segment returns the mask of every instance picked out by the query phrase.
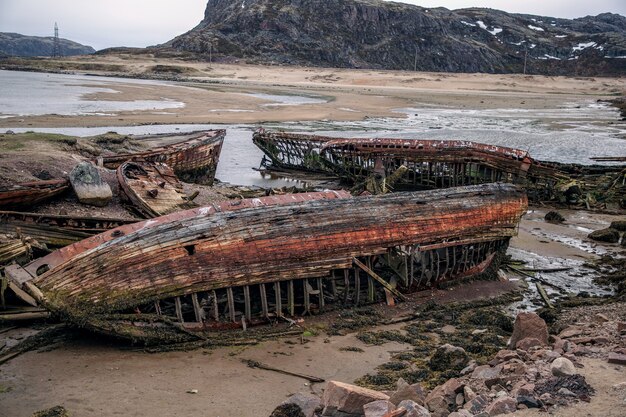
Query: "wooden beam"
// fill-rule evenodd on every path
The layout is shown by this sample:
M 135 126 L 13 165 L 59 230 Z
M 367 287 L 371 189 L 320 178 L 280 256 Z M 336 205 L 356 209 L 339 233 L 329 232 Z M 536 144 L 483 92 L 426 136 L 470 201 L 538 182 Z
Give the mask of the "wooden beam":
M 390 291 L 393 295 L 401 300 L 406 301 L 406 297 L 395 289 L 387 282 L 364 264 L 356 258 L 353 258 L 353 263 L 357 266 L 378 282 L 385 288 Z

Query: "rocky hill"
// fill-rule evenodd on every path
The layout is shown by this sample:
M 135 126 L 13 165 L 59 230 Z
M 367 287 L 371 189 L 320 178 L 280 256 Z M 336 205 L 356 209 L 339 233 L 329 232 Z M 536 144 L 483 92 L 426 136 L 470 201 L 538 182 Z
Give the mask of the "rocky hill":
M 45 56 L 51 56 L 53 49 L 53 37 L 42 37 L 30 36 L 14 33 L 0 32 L 0 56 L 18 56 L 22 57 Z M 86 46 L 70 40 L 60 38 L 59 40 L 62 56 L 68 56 L 90 54 L 96 51 L 90 46 Z
M 573 20 L 502 12 L 497 10 L 473 8 L 452 11 L 444 8 L 428 9 L 412 5 L 374 0 L 209 0 L 203 21 L 195 28 L 165 44 L 163 48 L 192 54 L 237 57 L 256 62 L 356 68 L 415 69 L 425 71 L 509 73 L 523 72 L 525 60 L 528 73 L 581 75 L 626 74 L 626 16 L 608 13 Z

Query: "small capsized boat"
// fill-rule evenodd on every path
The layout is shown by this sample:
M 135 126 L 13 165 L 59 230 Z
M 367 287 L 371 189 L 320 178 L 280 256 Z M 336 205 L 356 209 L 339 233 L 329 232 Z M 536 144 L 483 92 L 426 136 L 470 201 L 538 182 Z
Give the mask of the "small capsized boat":
M 117 170 L 117 176 L 121 191 L 132 204 L 134 209 L 145 217 L 150 218 L 162 216 L 177 211 L 193 208 L 195 204 L 185 195 L 182 184 L 169 166 L 161 162 L 138 161 L 124 162 Z

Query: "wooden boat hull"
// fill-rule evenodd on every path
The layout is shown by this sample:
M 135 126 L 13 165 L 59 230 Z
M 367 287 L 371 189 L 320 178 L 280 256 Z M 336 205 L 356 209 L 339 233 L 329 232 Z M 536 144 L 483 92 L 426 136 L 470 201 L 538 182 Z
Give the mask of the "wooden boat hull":
M 182 184 L 168 165 L 159 162 L 137 161 L 130 161 L 122 164 L 117 170 L 118 182 L 122 191 L 132 204 L 134 209 L 147 218 L 159 217 L 177 211 L 186 210 L 197 206 L 189 201 L 184 193 Z
M 467 141 L 378 138 L 358 138 L 340 139 L 328 137 L 268 132 L 261 130 L 254 133 L 253 142 L 266 154 L 265 164 L 270 168 L 332 173 L 350 184 L 360 184 L 373 177 L 382 181 L 393 178 L 393 188 L 400 190 L 423 190 L 498 182 L 506 182 L 524 185 L 534 200 L 553 199 L 557 183 L 569 179 L 566 174 L 533 159 L 524 151 L 516 149 Z
M 525 194 L 513 185 L 490 184 L 431 191 L 351 198 L 311 199 L 291 204 L 263 205 L 234 212 L 224 211 L 205 214 L 197 209 L 122 227 L 63 249 L 21 268 L 15 266 L 7 268 L 7 276 L 46 307 L 76 322 L 98 327 L 97 321 L 118 314 L 153 314 L 158 317 L 171 316 L 185 327 L 211 329 L 223 322 L 254 321 L 257 313 L 262 318 L 270 315 L 303 314 L 337 301 L 336 284 L 345 283 L 345 298 L 356 304 L 376 301 L 376 286 L 393 291 L 391 278 L 388 282 L 375 271 L 384 262 L 407 272 L 400 275 L 398 286 L 409 292 L 418 287 L 474 274 L 483 270 L 506 248 L 509 238 L 515 235 L 520 218 L 528 206 Z M 367 275 L 367 289 L 359 284 L 363 270 Z
M 28 207 L 57 196 L 66 191 L 70 185 L 68 180 L 63 179 L 51 180 L 22 183 L 10 186 L 0 187 L 0 209 L 8 209 L 22 207 Z
M 205 131 L 185 141 L 153 149 L 149 151 L 131 154 L 124 154 L 100 157 L 102 164 L 109 169 L 117 169 L 122 163 L 133 160 L 139 160 L 164 163 L 172 168 L 174 172 L 182 181 L 209 185 L 213 183 L 226 130 Z
M 0 211 L 0 233 L 11 234 L 20 233 L 50 247 L 63 247 L 123 225 L 137 222 L 139 220 L 111 218 L 84 217 L 65 215 L 57 215 L 11 211 Z

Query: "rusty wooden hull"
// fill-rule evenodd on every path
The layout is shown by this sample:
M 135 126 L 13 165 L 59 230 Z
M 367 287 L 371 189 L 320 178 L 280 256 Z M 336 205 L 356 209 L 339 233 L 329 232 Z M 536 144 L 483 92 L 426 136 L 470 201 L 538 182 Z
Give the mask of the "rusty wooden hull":
M 11 280 L 29 292 L 46 307 L 78 322 L 91 322 L 106 315 L 129 313 L 168 315 L 191 328 L 209 328 L 223 321 L 237 323 L 243 319 L 253 322 L 255 310 L 261 316 L 307 313 L 344 298 L 356 304 L 375 301 L 378 284 L 392 288 L 393 278 L 387 282 L 377 274 L 383 264 L 401 271 L 398 285 L 408 291 L 417 287 L 475 274 L 483 270 L 506 248 L 509 238 L 516 234 L 518 223 L 527 206 L 525 193 L 512 185 L 490 184 L 431 191 L 352 198 L 307 199 L 306 194 L 296 194 L 301 201 L 291 204 L 263 205 L 239 210 L 204 213 L 197 209 L 127 226 L 58 251 L 24 267 L 8 267 L 7 274 Z
M 31 206 L 59 195 L 67 190 L 70 185 L 68 180 L 64 179 L 51 180 L 22 183 L 10 186 L 0 187 L 0 209 L 7 209 Z
M 139 220 L 112 218 L 88 217 L 21 212 L 13 211 L 0 211 L 0 233 L 20 233 L 50 247 L 63 247 L 123 225 L 137 222 Z
M 131 154 L 122 154 L 102 157 L 102 164 L 109 169 L 117 169 L 122 163 L 133 160 L 140 160 L 164 163 L 171 167 L 179 178 L 184 181 L 211 185 L 213 182 L 226 130 L 213 130 L 204 132 L 185 141 L 153 149 L 149 151 Z
M 498 182 L 507 182 L 524 185 L 533 200 L 552 199 L 556 184 L 560 181 L 566 181 L 569 177 L 551 166 L 532 159 L 527 152 L 516 149 L 467 141 L 378 138 L 356 138 L 340 139 L 328 137 L 259 131 L 254 134 L 253 141 L 265 154 L 264 164 L 270 168 L 331 173 L 352 184 L 360 184 L 371 178 L 383 181 L 388 178 L 394 178 L 393 188 L 400 190 L 423 190 Z
M 122 164 L 117 170 L 117 176 L 120 189 L 132 204 L 134 209 L 146 218 L 152 218 L 162 216 L 177 211 L 191 209 L 197 205 L 189 201 L 183 190 L 182 184 L 169 166 L 161 162 L 138 161 L 130 161 Z

